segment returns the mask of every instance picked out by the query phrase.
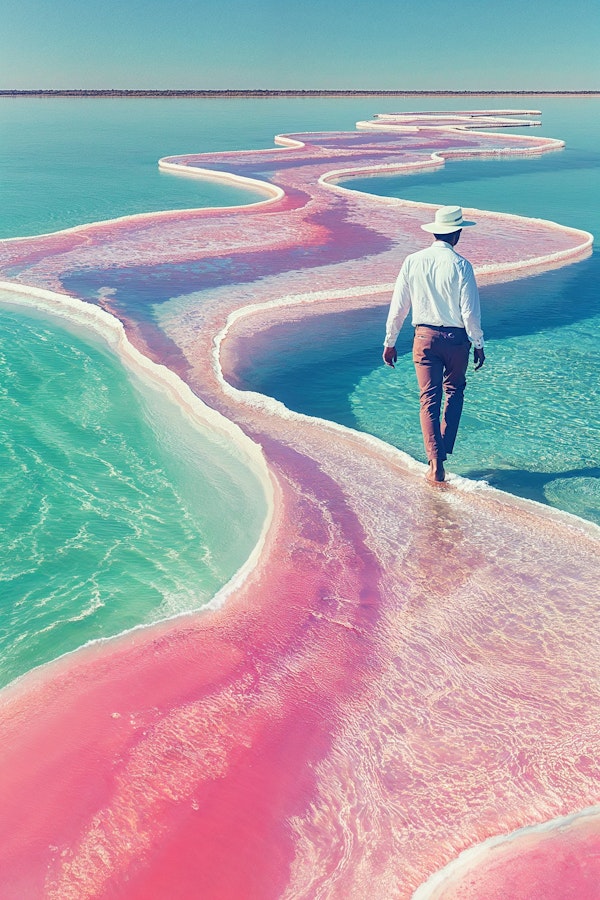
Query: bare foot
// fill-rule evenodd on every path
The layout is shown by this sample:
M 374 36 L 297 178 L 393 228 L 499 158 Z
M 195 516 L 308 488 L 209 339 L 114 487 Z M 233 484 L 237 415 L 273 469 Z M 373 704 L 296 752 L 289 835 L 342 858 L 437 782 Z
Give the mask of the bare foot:
M 445 482 L 445 471 L 442 461 L 430 460 L 429 468 L 425 478 L 431 483 L 441 483 Z

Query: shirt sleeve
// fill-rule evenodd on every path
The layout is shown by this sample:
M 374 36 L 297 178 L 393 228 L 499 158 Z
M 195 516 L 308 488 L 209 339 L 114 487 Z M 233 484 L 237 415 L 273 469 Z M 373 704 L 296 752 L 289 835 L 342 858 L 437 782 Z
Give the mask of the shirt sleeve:
M 479 293 L 471 264 L 466 262 L 462 275 L 460 297 L 460 307 L 462 319 L 469 338 L 475 348 L 479 349 L 483 348 L 483 332 L 481 328 L 481 317 Z
M 391 301 L 386 326 L 386 332 L 384 344 L 385 347 L 391 347 L 395 346 L 398 335 L 403 323 L 407 316 L 410 309 L 411 301 L 408 285 L 406 260 L 398 274 Z

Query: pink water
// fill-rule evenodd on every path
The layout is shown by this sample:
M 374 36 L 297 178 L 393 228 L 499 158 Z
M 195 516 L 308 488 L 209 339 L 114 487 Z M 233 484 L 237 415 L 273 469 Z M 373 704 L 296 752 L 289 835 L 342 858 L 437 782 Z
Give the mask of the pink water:
M 284 190 L 258 207 L 141 216 L 0 244 L 0 278 L 98 303 L 124 322 L 130 342 L 183 377 L 201 398 L 236 423 L 263 448 L 275 492 L 274 517 L 258 565 L 219 610 L 178 619 L 82 650 L 34 672 L 0 694 L 0 893 L 3 898 L 38 897 L 375 898 L 406 897 L 469 846 L 598 804 L 598 635 L 599 529 L 583 522 L 455 479 L 442 491 L 427 486 L 420 466 L 384 444 L 335 426 L 286 413 L 279 405 L 235 391 L 236 338 L 277 318 L 298 327 L 303 315 L 324 308 L 380 304 L 383 318 L 391 284 L 405 254 L 424 244 L 420 227 L 432 208 L 348 193 L 329 172 L 429 164 L 432 154 L 535 153 L 558 149 L 548 139 L 477 133 L 431 115 L 355 133 L 291 136 L 304 144 L 267 151 L 176 158 L 169 163 L 260 179 Z M 463 247 L 482 279 L 502 280 L 574 262 L 590 253 L 589 235 L 549 223 L 467 210 L 478 222 Z M 509 866 L 532 897 L 565 897 L 564 884 L 579 885 L 576 865 L 585 865 L 589 883 L 600 882 L 597 833 L 575 828 L 555 839 L 565 850 L 540 857 L 519 846 Z M 472 889 L 442 896 L 501 897 L 490 850 L 469 867 Z M 474 115 L 470 125 L 493 127 L 494 118 Z M 252 315 L 234 318 L 251 303 Z M 222 340 L 219 364 L 213 342 Z

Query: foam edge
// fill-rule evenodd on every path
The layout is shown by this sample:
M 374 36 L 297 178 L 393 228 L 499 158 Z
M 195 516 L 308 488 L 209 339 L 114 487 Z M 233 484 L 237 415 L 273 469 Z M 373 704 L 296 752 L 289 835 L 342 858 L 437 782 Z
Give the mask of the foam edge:
M 591 806 L 566 816 L 558 817 L 543 823 L 526 826 L 504 835 L 494 836 L 480 843 L 461 852 L 458 857 L 429 877 L 427 881 L 418 887 L 412 896 L 412 900 L 435 900 L 447 880 L 456 876 L 466 875 L 494 849 L 500 846 L 510 844 L 524 837 L 537 834 L 541 835 L 556 830 L 562 829 L 581 822 L 586 819 L 595 819 L 600 818 L 600 806 Z

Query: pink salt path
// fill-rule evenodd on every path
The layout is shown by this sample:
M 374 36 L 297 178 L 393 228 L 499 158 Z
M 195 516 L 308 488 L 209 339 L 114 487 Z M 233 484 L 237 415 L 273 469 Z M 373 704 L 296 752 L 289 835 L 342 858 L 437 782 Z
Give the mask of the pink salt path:
M 169 212 L 86 226 L 53 235 L 1 243 L 0 276 L 14 284 L 81 298 L 109 310 L 123 322 L 131 343 L 184 378 L 200 398 L 230 419 L 263 448 L 275 494 L 273 520 L 258 563 L 221 609 L 176 619 L 80 651 L 29 674 L 0 693 L 0 897 L 5 898 L 338 898 L 405 898 L 462 851 L 495 836 L 598 804 L 600 739 L 597 713 L 599 530 L 577 519 L 456 480 L 446 491 L 429 488 L 418 465 L 381 442 L 327 423 L 290 414 L 278 404 L 234 389 L 237 343 L 246 331 L 318 310 L 380 304 L 383 322 L 391 284 L 404 255 L 424 243 L 419 224 L 431 214 L 431 207 L 351 193 L 335 185 L 344 172 L 438 165 L 444 157 L 555 150 L 560 142 L 467 130 L 496 122 L 491 112 L 472 113 L 398 117 L 363 125 L 358 133 L 287 136 L 281 149 L 175 158 L 162 164 L 260 181 L 269 197 L 261 205 L 227 210 Z M 464 247 L 483 280 L 501 280 L 570 263 L 590 253 L 590 235 L 550 223 L 477 212 L 479 225 Z M 590 847 L 587 833 L 569 835 L 570 859 L 584 863 Z M 555 885 L 573 870 L 557 858 Z M 472 897 L 489 898 L 484 877 Z M 557 896 L 546 885 L 531 898 Z

